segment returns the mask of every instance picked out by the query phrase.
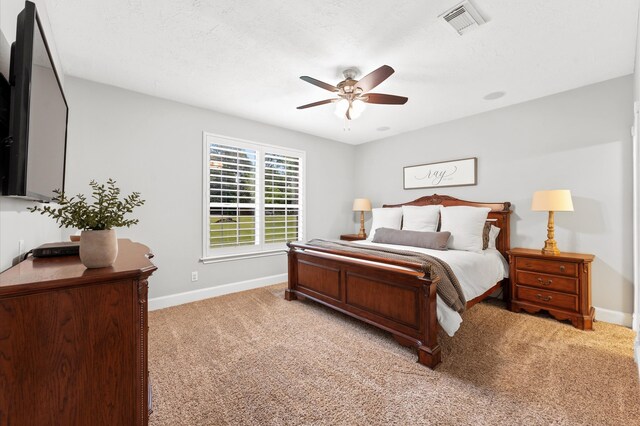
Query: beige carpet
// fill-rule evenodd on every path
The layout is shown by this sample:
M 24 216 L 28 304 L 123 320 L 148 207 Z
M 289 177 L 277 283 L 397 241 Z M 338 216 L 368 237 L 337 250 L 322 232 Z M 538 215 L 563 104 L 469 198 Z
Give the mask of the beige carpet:
M 398 345 L 388 334 L 310 302 L 287 302 L 282 299 L 284 284 L 202 301 L 150 313 L 149 366 L 154 388 L 154 410 L 150 425 L 498 425 L 640 425 L 640 397 L 637 372 L 632 355 L 633 332 L 629 329 L 600 322 L 595 323 L 595 332 L 582 332 L 566 324 L 542 317 L 508 312 L 497 304 L 485 303 L 477 305 L 464 314 L 464 323 L 454 338 L 442 336 L 443 362 L 434 372 L 418 363 L 412 350 Z

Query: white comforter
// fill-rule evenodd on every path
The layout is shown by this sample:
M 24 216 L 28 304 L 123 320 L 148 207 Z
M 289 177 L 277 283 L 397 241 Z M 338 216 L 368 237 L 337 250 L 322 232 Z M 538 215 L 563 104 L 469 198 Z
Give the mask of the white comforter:
M 358 244 L 375 247 L 384 247 L 399 250 L 409 250 L 426 254 L 443 260 L 449 265 L 460 283 L 466 300 L 470 300 L 481 295 L 503 278 L 507 278 L 509 269 L 507 261 L 496 249 L 488 249 L 480 253 L 456 250 L 449 250 L 443 251 L 387 244 L 373 243 L 369 241 L 357 241 Z M 462 316 L 444 303 L 438 295 L 437 300 L 437 318 L 441 326 L 449 336 L 453 336 L 462 322 Z

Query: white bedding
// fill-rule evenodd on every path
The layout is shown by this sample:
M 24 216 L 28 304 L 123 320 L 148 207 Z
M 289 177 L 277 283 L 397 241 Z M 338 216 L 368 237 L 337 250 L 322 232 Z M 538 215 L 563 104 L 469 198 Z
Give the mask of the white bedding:
M 443 260 L 449 265 L 459 281 L 466 299 L 470 300 L 481 295 L 503 278 L 508 277 L 509 265 L 500 252 L 495 249 L 487 249 L 480 253 L 457 250 L 449 250 L 443 251 L 414 247 L 375 243 L 364 241 L 355 241 L 359 244 L 374 247 L 384 247 L 399 250 L 409 250 L 426 254 Z M 438 295 L 437 300 L 437 320 L 449 336 L 453 336 L 462 322 L 462 316 L 444 303 Z

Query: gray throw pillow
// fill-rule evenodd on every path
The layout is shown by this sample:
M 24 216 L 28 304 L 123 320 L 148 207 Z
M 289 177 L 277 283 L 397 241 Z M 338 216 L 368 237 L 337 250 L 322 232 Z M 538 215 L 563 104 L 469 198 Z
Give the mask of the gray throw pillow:
M 373 243 L 380 243 L 400 245 L 440 250 L 447 250 L 447 245 L 451 232 L 427 232 L 399 230 L 388 228 L 378 228 L 373 239 Z

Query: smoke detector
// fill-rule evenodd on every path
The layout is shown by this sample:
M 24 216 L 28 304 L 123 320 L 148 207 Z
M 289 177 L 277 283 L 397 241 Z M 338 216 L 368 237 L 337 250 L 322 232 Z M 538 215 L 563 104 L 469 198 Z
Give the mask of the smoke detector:
M 484 19 L 473 6 L 469 1 L 464 1 L 448 10 L 439 16 L 445 23 L 460 35 L 461 35 L 485 23 Z

